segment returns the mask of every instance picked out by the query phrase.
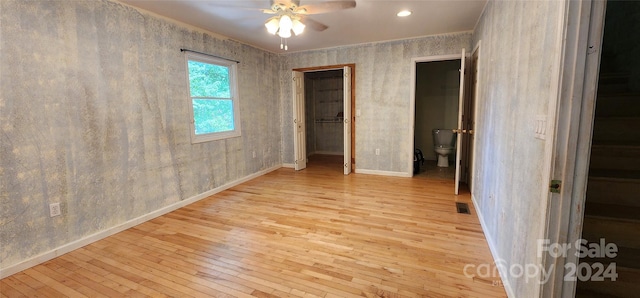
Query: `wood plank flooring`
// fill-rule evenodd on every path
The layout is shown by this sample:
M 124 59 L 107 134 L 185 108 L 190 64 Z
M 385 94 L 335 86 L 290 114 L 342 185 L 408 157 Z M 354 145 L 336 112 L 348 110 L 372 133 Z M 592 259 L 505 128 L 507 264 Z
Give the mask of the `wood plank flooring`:
M 498 278 L 466 278 L 463 269 L 466 264 L 493 264 L 490 252 L 468 194 L 452 196 L 453 181 L 387 177 L 356 174 L 343 177 L 340 159 L 333 157 L 311 157 L 308 169 L 299 172 L 283 168 L 34 267 L 0 280 L 0 297 L 145 297 L 469 297 L 507 297 Z M 455 201 L 468 202 L 472 215 L 456 214 Z

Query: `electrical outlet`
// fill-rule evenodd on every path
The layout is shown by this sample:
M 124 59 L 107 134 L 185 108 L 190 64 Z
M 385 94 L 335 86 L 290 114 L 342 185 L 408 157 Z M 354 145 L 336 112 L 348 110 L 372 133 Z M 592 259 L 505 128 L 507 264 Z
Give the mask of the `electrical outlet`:
M 252 153 L 252 157 L 255 158 L 256 158 L 256 153 L 255 149 Z
M 376 149 L 375 150 L 375 155 L 378 155 L 379 157 L 380 153 L 380 149 L 378 148 Z
M 53 217 L 61 215 L 61 212 L 60 203 L 52 203 L 49 205 L 50 213 L 50 217 Z

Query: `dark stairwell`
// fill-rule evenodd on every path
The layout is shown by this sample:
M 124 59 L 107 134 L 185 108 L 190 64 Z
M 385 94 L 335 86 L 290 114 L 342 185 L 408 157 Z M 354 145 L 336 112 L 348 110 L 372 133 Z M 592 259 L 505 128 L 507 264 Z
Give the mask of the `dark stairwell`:
M 640 48 L 640 3 L 629 1 L 608 1 L 607 10 L 594 123 L 588 184 L 582 238 L 598 244 L 600 238 L 605 238 L 607 243 L 615 243 L 619 250 L 616 259 L 581 259 L 582 263 L 602 262 L 605 268 L 611 263 L 615 261 L 618 277 L 616 281 L 587 281 L 578 283 L 576 297 L 638 297 L 640 290 L 640 65 L 638 57 Z

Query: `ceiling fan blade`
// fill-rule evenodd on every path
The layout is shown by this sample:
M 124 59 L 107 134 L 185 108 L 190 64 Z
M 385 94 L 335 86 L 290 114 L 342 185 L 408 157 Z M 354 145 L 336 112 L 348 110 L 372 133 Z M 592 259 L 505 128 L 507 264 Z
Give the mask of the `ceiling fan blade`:
M 331 12 L 338 10 L 347 9 L 356 7 L 356 1 L 352 0 L 353 1 L 331 1 L 314 4 L 304 5 L 297 8 L 295 12 L 301 14 L 319 14 Z
M 327 29 L 329 27 L 328 26 L 324 24 L 314 20 L 308 17 L 300 15 L 300 22 L 301 22 L 306 26 L 314 30 L 319 31 L 323 31 Z

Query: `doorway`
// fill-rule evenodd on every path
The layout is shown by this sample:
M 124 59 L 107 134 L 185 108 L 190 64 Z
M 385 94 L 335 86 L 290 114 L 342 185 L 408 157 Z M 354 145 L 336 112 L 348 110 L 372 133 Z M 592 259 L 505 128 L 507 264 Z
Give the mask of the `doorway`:
M 541 297 L 636 297 L 639 290 L 640 244 L 638 212 L 638 187 L 640 180 L 640 155 L 632 152 L 639 149 L 640 139 L 637 128 L 640 124 L 640 109 L 638 92 L 634 92 L 633 81 L 640 82 L 638 55 L 638 36 L 624 33 L 637 29 L 639 24 L 634 18 L 640 11 L 640 3 L 621 1 L 569 1 L 567 8 L 567 17 L 575 21 L 567 22 L 560 90 L 556 121 L 555 139 L 550 191 L 547 207 L 547 238 L 550 243 L 570 245 L 568 253 L 558 256 L 547 255 L 544 260 L 544 268 L 555 268 L 550 279 L 543 284 Z M 587 249 L 611 247 L 614 243 L 617 250 L 616 256 L 583 254 Z M 623 42 L 623 46 L 611 44 L 613 38 Z M 634 184 L 636 189 L 629 192 L 626 188 Z M 628 127 L 624 123 L 636 123 Z
M 637 17 L 640 13 L 640 3 L 633 1 L 608 1 L 606 7 L 595 108 L 582 233 L 582 238 L 591 243 L 600 243 L 602 238 L 607 243 L 614 243 L 618 250 L 615 258 L 594 259 L 589 257 L 581 258 L 580 263 L 590 264 L 594 268 L 600 263 L 604 269 L 604 281 L 578 280 L 577 284 L 576 297 L 606 296 L 611 297 L 634 297 L 640 290 L 640 202 L 640 135 L 637 129 L 640 125 L 640 59 L 637 53 L 640 49 L 640 34 L 625 34 L 625 32 L 637 32 L 640 28 Z M 618 274 L 615 282 L 609 278 L 613 273 Z
M 344 147 L 344 139 L 342 135 L 344 124 L 343 106 L 344 102 L 343 93 L 343 69 L 328 70 L 304 73 L 305 87 L 305 112 L 306 132 L 306 148 L 307 158 L 317 155 L 337 155 L 342 156 Z
M 422 177 L 436 179 L 455 180 L 455 166 L 456 152 L 452 151 L 447 157 L 447 167 L 438 166 L 438 156 L 434 150 L 434 130 L 445 130 L 452 131 L 456 129 L 458 120 L 460 83 L 459 72 L 461 59 L 419 62 L 415 65 L 415 114 L 414 147 L 422 152 L 424 162 L 420 161 L 414 170 L 414 177 Z
M 294 135 L 294 149 L 295 170 L 301 170 L 307 167 L 308 161 L 318 161 L 310 165 L 324 165 L 333 164 L 346 175 L 350 174 L 355 167 L 355 118 L 351 112 L 355 106 L 355 64 L 296 69 L 293 70 L 294 85 L 293 96 L 295 134 Z
M 468 73 L 466 52 L 463 48 L 460 55 L 447 55 L 413 59 L 411 96 L 410 113 L 411 133 L 414 137 L 414 143 L 412 147 L 410 168 L 413 174 L 421 177 L 419 167 L 425 165 L 425 175 L 429 175 L 431 169 L 433 178 L 449 180 L 453 171 L 454 194 L 458 195 L 460 188 L 460 182 L 466 182 L 472 180 L 470 171 L 472 162 L 473 134 L 475 107 L 475 90 L 469 93 L 471 87 L 466 78 L 470 73 L 474 73 L 477 67 L 477 63 L 471 63 L 474 68 Z M 437 157 L 436 167 L 431 167 Z M 417 146 L 428 146 L 424 150 Z M 473 54 L 479 53 L 477 47 Z M 452 117 L 455 111 L 458 117 Z M 457 95 L 457 104 L 454 102 Z M 475 76 L 473 76 L 475 89 Z M 421 158 L 426 153 L 426 158 Z

